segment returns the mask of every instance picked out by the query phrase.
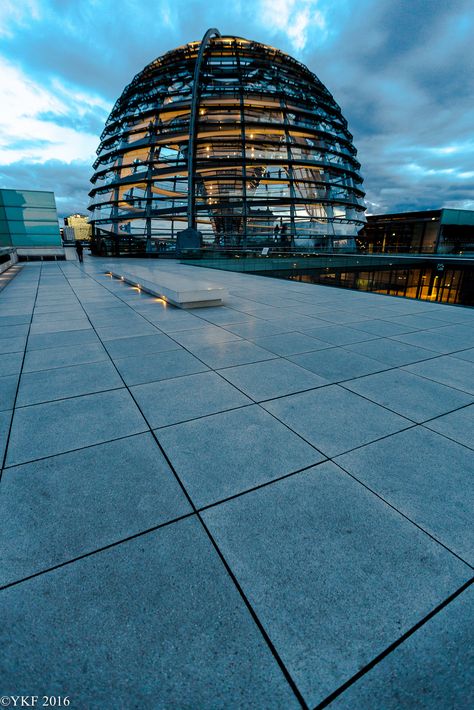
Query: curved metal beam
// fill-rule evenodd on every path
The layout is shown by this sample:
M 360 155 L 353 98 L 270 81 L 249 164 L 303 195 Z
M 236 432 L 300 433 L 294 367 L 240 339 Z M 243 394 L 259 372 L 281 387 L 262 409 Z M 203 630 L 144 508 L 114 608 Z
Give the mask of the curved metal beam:
M 201 42 L 194 70 L 193 88 L 190 121 L 190 127 L 188 149 L 188 228 L 196 229 L 195 190 L 195 173 L 194 169 L 195 165 L 196 139 L 197 133 L 198 112 L 200 93 L 200 79 L 201 71 L 206 49 L 210 40 L 214 36 L 221 37 L 220 31 L 215 28 L 210 28 L 205 34 Z

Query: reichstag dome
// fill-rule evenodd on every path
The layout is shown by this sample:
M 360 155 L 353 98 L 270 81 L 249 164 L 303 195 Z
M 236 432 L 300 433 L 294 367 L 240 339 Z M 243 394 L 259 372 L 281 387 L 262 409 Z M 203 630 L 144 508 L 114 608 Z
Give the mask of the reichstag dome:
M 106 122 L 95 160 L 90 203 L 91 219 L 97 234 L 146 245 L 148 250 L 175 239 L 178 232 L 189 227 L 201 231 L 204 243 L 241 247 L 277 242 L 298 248 L 341 248 L 352 244 L 364 221 L 362 178 L 348 125 L 330 92 L 308 68 L 277 49 L 239 37 L 221 36 L 217 29 L 209 30 L 201 42 L 192 42 L 171 51 L 147 65 L 124 90 Z

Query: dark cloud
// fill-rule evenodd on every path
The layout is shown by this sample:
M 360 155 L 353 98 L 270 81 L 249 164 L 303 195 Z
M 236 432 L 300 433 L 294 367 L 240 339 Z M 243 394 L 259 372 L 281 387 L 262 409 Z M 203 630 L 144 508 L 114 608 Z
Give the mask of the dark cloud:
M 60 218 L 79 212 L 86 214 L 88 202 L 89 181 L 91 173 L 91 166 L 87 163 L 76 161 L 68 164 L 54 159 L 41 164 L 27 164 L 20 162 L 5 166 L 0 166 L 0 187 L 12 189 L 33 189 L 51 191 L 55 192 L 58 214 Z

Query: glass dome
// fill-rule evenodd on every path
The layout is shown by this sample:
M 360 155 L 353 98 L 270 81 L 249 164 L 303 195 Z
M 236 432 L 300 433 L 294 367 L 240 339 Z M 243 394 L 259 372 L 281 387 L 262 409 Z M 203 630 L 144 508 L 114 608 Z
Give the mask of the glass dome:
M 171 51 L 146 66 L 123 91 L 106 122 L 95 160 L 90 203 L 91 221 L 99 234 L 150 241 L 175 240 L 177 232 L 190 226 L 201 231 L 205 242 L 244 247 L 279 239 L 293 245 L 312 248 L 350 246 L 365 220 L 360 166 L 347 124 L 336 101 L 318 78 L 301 63 L 272 47 L 238 37 L 220 36 L 217 30 L 209 30 L 201 42 L 192 42 Z

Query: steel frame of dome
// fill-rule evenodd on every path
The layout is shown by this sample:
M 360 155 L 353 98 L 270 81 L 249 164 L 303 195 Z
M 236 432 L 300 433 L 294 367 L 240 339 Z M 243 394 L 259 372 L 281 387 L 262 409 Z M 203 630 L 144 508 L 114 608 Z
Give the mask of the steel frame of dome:
M 187 226 L 200 230 L 205 242 L 243 246 L 273 239 L 278 234 L 294 246 L 322 247 L 352 242 L 364 222 L 363 191 L 356 151 L 340 108 L 319 79 L 302 64 L 277 49 L 239 37 L 221 36 L 217 29 L 209 29 L 201 42 L 193 42 L 171 51 L 146 66 L 123 91 L 106 123 L 94 163 L 90 208 L 93 226 L 112 236 L 145 239 L 149 248 L 152 239 L 169 240 Z

